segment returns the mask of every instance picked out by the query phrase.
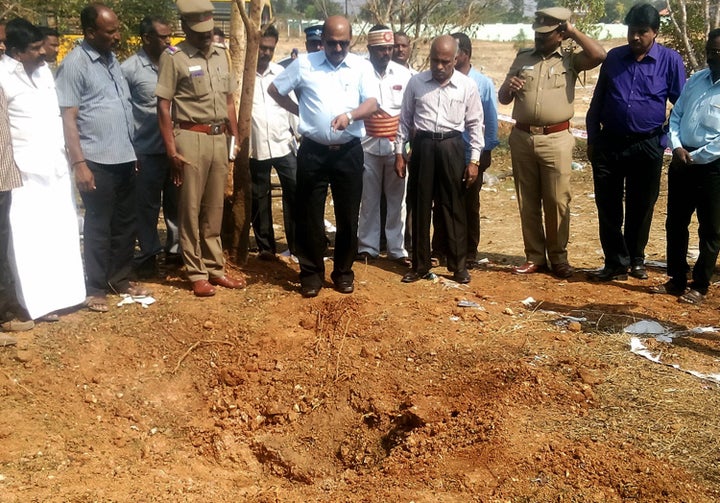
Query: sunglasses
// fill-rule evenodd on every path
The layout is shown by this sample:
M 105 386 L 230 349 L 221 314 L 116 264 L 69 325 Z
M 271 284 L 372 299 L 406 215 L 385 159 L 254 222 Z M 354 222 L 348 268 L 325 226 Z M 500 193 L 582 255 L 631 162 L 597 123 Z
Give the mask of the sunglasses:
M 324 40 L 324 44 L 329 47 L 333 48 L 337 46 L 339 44 L 342 49 L 346 49 L 350 46 L 350 41 L 348 40 Z

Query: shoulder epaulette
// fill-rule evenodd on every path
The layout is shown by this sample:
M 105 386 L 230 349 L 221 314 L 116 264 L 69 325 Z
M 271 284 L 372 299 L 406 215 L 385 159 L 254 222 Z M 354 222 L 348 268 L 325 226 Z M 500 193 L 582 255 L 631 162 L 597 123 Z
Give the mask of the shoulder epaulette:
M 175 46 L 168 46 L 165 50 L 168 54 L 173 55 L 179 51 L 179 48 Z

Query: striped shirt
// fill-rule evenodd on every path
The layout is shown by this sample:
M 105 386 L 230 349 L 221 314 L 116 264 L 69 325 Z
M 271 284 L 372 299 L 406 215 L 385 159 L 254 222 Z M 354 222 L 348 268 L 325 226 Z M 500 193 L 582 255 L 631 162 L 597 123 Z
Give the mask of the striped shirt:
M 11 138 L 9 119 L 7 111 L 7 99 L 4 91 L 0 87 L 0 192 L 10 191 L 15 188 L 22 186 L 22 182 L 20 172 L 14 160 Z
M 135 155 L 132 142 L 133 126 L 133 118 L 128 85 L 122 74 L 119 64 L 114 54 L 110 53 L 108 58 L 102 56 L 84 40 L 81 45 L 72 50 L 63 60 L 57 72 L 56 81 L 60 108 L 79 108 L 77 122 L 82 151 L 86 159 L 101 164 L 120 164 L 135 161 Z

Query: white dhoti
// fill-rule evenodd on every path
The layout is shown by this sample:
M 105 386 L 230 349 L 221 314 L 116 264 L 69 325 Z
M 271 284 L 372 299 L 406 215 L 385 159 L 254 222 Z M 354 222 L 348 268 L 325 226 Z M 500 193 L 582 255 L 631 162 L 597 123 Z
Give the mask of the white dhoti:
M 11 238 L 10 263 L 14 271 L 17 299 L 32 319 L 82 303 L 85 299 L 85 283 L 80 248 L 78 225 L 71 184 L 71 177 L 65 152 L 63 130 L 53 76 L 47 66 L 39 66 L 31 76 L 26 73 L 23 64 L 6 55 L 0 61 L 0 82 L 8 98 L 8 114 L 10 121 L 14 157 L 22 176 L 23 186 L 12 191 L 9 217 Z
M 23 174 L 23 187 L 13 190 L 10 212 L 12 263 L 16 280 L 16 295 L 21 306 L 25 308 L 32 319 L 36 319 L 46 314 L 82 303 L 85 299 L 85 287 L 83 267 L 81 256 L 77 216 L 73 198 L 70 174 L 66 171 L 62 177 L 40 178 Z

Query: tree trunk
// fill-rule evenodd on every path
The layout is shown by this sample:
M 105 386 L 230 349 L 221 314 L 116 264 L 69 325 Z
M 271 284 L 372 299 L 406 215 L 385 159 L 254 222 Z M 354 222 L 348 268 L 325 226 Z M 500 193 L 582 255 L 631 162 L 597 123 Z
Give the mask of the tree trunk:
M 251 129 L 252 107 L 261 26 L 262 0 L 251 0 L 249 15 L 245 10 L 244 0 L 235 0 L 232 13 L 230 44 L 234 73 L 240 76 L 240 88 L 239 99 L 235 102 L 238 115 L 238 126 L 240 141 L 240 149 L 229 173 L 232 188 L 231 195 L 232 206 L 228 220 L 232 223 L 229 250 L 231 259 L 240 266 L 247 263 L 249 249 L 251 213 L 251 189 L 249 163 L 249 141 Z

